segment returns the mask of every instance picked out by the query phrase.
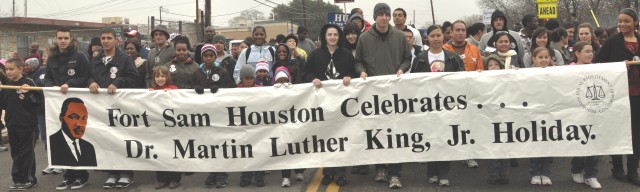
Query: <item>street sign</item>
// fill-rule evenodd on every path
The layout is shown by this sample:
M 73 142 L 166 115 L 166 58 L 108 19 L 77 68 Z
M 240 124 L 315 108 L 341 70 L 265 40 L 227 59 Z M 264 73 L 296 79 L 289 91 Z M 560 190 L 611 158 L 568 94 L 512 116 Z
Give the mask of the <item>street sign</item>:
M 352 3 L 356 0 L 334 0 L 334 3 Z
M 557 18 L 557 3 L 539 3 L 538 6 L 538 18 L 541 19 L 548 19 Z
M 557 0 L 536 0 L 536 3 L 540 4 L 543 3 L 556 3 L 559 1 Z
M 350 16 L 350 14 L 340 13 L 328 13 L 328 23 L 331 24 L 335 24 L 341 27 L 341 29 L 348 20 Z

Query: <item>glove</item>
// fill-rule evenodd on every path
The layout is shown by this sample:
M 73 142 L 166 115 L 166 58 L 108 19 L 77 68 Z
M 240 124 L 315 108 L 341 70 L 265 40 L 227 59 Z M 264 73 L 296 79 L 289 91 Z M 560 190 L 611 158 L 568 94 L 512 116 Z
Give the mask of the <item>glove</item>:
M 219 87 L 215 85 L 210 88 L 211 93 L 216 93 L 218 91 Z
M 194 89 L 195 89 L 196 93 L 201 94 L 205 93 L 204 92 L 204 90 L 203 86 L 197 85 L 196 85 Z

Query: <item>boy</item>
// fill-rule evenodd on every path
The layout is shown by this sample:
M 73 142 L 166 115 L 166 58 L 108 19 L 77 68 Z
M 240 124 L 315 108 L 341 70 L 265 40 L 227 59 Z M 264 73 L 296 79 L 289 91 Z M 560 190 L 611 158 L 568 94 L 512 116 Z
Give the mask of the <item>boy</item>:
M 0 102 L 1 108 L 6 110 L 5 121 L 8 128 L 9 140 L 13 162 L 12 171 L 12 176 L 14 185 L 10 186 L 8 190 L 25 190 L 37 185 L 37 180 L 35 176 L 35 171 L 34 134 L 37 127 L 37 108 L 42 100 L 42 92 L 30 91 L 24 88 L 35 85 L 34 81 L 22 75 L 25 65 L 20 59 L 14 58 L 9 60 L 5 63 L 7 79 L 8 77 L 7 85 L 22 86 L 20 90 L 11 90 L 5 89 L 0 92 Z
M 255 82 L 255 75 L 256 73 L 254 69 L 251 65 L 245 65 L 241 68 L 240 73 L 240 83 L 238 83 L 237 87 L 240 88 L 259 87 L 261 86 L 257 84 Z
M 256 72 L 253 67 L 253 66 L 249 64 L 246 64 L 241 67 L 239 75 L 240 81 L 236 87 L 241 88 L 262 87 L 259 85 L 255 84 L 255 76 Z M 265 175 L 265 171 L 246 171 L 241 173 L 240 181 L 240 187 L 245 187 L 251 184 L 252 179 L 256 186 L 261 187 L 265 186 L 266 184 L 264 179 Z
M 195 78 L 194 83 L 195 91 L 199 94 L 204 94 L 204 87 L 211 87 L 210 91 L 213 93 L 217 92 L 218 88 L 235 88 L 235 83 L 232 76 L 227 69 L 221 66 L 219 62 L 216 62 L 217 58 L 217 48 L 211 44 L 203 44 L 201 50 L 201 56 L 203 62 L 195 73 Z M 225 172 L 211 172 L 205 180 L 205 184 L 209 186 L 214 186 L 217 188 L 223 188 L 227 186 L 227 182 L 228 174 Z

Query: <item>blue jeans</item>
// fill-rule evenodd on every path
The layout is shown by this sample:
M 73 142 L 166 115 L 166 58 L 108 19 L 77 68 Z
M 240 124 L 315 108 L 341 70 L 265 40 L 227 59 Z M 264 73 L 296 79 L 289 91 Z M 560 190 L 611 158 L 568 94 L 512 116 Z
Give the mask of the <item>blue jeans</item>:
M 439 179 L 448 179 L 448 175 L 450 170 L 451 162 L 452 161 L 437 161 L 435 162 L 427 162 L 427 174 L 428 178 L 430 178 L 434 176 L 438 176 Z
M 596 178 L 598 173 L 598 162 L 600 158 L 600 156 L 589 156 L 585 157 L 573 157 L 571 163 L 572 167 L 571 168 L 571 172 L 574 174 L 578 174 L 583 172 L 584 170 L 584 178 Z
M 532 177 L 535 176 L 545 176 L 549 177 L 551 173 L 550 166 L 553 161 L 551 157 L 541 157 L 537 158 L 530 158 L 530 170 L 529 170 Z
M 510 159 L 492 159 L 488 160 L 487 171 L 488 169 L 488 175 L 492 176 L 496 176 L 500 174 L 508 174 L 508 173 L 510 166 Z
M 38 123 L 38 127 L 40 139 L 44 145 L 45 149 L 45 152 L 47 149 L 47 142 L 46 125 L 45 116 L 43 115 L 37 115 Z

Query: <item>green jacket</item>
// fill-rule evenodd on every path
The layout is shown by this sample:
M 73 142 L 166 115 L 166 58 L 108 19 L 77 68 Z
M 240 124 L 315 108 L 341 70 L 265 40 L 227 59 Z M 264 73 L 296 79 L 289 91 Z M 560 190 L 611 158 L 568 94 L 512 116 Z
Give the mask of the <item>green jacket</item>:
M 390 26 L 386 38 L 381 37 L 374 26 L 369 30 L 361 35 L 358 41 L 356 51 L 356 71 L 358 75 L 362 72 L 366 72 L 368 76 L 372 76 L 396 74 L 398 69 L 402 69 L 406 72 L 409 68 L 411 64 L 412 55 L 409 46 L 406 41 L 404 33 Z

